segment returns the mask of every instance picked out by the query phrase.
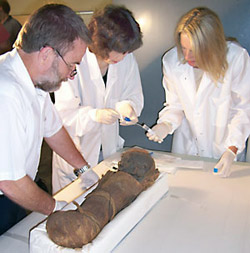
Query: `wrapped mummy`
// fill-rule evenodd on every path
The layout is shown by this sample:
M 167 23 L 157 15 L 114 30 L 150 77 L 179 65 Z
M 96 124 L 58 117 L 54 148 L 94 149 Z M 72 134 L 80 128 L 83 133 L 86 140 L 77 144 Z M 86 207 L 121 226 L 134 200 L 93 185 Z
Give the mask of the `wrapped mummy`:
M 46 225 L 48 235 L 51 240 L 58 245 L 71 248 L 80 248 L 94 239 L 108 222 L 113 219 L 116 214 L 127 206 L 143 191 L 153 184 L 160 172 L 155 167 L 154 161 L 147 151 L 135 148 L 121 154 L 121 160 L 118 164 L 118 172 L 113 172 L 109 171 L 103 176 L 95 190 L 89 194 L 81 206 L 79 206 L 77 210 L 61 211 L 57 211 L 49 216 Z

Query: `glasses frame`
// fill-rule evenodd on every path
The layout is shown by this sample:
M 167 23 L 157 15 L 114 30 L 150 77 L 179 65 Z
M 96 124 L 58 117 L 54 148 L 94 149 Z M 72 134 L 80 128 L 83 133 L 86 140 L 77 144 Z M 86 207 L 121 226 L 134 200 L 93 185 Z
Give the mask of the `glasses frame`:
M 72 68 L 71 64 L 67 63 L 64 58 L 58 50 L 52 47 L 51 47 L 56 53 L 59 57 L 60 55 L 60 57 L 68 68 L 69 69 L 71 70 Z M 74 77 L 77 73 L 77 71 L 76 67 L 71 71 L 70 76 L 70 77 Z

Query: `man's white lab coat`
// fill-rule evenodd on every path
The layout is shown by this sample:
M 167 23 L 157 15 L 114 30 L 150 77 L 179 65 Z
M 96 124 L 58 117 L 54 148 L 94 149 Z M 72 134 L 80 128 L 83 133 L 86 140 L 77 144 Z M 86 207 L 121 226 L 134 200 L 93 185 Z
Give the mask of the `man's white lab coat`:
M 163 61 L 163 74 L 164 72 L 163 84 L 166 94 L 166 100 L 165 107 L 159 114 L 158 123 L 165 121 L 170 122 L 173 126 L 173 131 L 177 129 L 174 133 L 172 152 L 208 157 L 219 158 L 228 146 L 236 146 L 238 149 L 238 153 L 244 149 L 246 140 L 250 132 L 250 61 L 247 51 L 234 43 L 228 42 L 228 47 L 227 60 L 229 65 L 225 77 L 224 82 L 215 84 L 210 78 L 207 72 L 203 74 L 198 90 L 196 86 L 193 67 L 187 64 L 182 64 L 178 59 L 176 47 L 165 54 Z
M 105 158 L 116 152 L 119 149 L 123 147 L 124 141 L 119 135 L 119 122 L 109 125 L 102 124 L 94 121 L 96 109 L 106 108 L 110 108 L 114 109 L 118 103 L 130 103 L 139 117 L 143 106 L 143 95 L 138 66 L 136 61 L 132 53 L 128 54 L 120 63 L 109 65 L 106 88 L 97 62 L 96 56 L 87 49 L 86 53 L 77 69 L 78 73 L 75 78 L 67 83 L 63 83 L 62 87 L 55 93 L 55 104 L 58 111 L 62 118 L 64 125 L 73 139 L 78 148 L 91 166 L 95 166 L 98 162 L 100 148 L 102 145 L 103 156 Z M 58 156 L 54 154 L 53 161 L 53 187 L 54 191 L 59 189 L 67 184 L 75 178 L 72 168 Z
M 27 175 L 34 181 L 39 163 L 43 137 L 50 137 L 59 131 L 62 126 L 62 122 L 51 101 L 48 93 L 34 87 L 33 83 L 25 66 L 16 49 L 13 50 L 5 54 L 0 57 L 0 82 L 1 86 L 0 91 L 0 113 L 1 117 L 0 132 L 0 162 L 0 180 L 10 180 L 14 181 L 22 178 Z

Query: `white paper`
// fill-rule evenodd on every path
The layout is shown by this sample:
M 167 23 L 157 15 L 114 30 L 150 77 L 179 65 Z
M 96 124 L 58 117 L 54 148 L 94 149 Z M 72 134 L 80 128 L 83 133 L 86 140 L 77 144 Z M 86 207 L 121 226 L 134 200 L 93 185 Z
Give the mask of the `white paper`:
M 165 172 L 173 174 L 176 172 L 177 168 L 176 163 L 181 160 L 181 158 L 172 156 L 162 152 L 147 150 L 151 155 L 155 162 L 156 168 L 158 168 L 160 172 Z M 102 163 L 106 164 L 104 165 L 111 168 L 113 168 L 111 167 L 118 168 L 118 163 L 120 160 L 121 158 L 119 153 L 116 157 L 112 157 L 112 159 L 107 159 Z M 135 148 L 139 148 L 141 147 L 137 147 Z
M 179 168 L 190 169 L 198 169 L 202 170 L 204 167 L 204 162 L 202 161 L 186 160 L 179 160 L 181 161 L 177 161 L 175 165 L 175 166 Z

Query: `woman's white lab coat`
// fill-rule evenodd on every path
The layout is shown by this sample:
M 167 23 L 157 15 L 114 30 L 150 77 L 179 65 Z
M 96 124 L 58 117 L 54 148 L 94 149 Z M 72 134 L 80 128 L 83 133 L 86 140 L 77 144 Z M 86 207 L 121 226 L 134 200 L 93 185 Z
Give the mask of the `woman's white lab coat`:
M 109 125 L 99 123 L 93 120 L 95 116 L 96 109 L 105 108 L 115 108 L 118 103 L 130 103 L 139 117 L 143 107 L 143 95 L 138 66 L 135 58 L 132 53 L 126 55 L 124 59 L 116 64 L 109 65 L 106 88 L 97 62 L 96 56 L 87 49 L 86 53 L 77 69 L 78 73 L 74 80 L 63 83 L 61 88 L 55 92 L 55 105 L 62 118 L 64 125 L 73 139 L 78 148 L 91 166 L 95 166 L 98 162 L 100 148 L 102 145 L 103 156 L 105 158 L 116 152 L 119 149 L 123 147 L 124 141 L 119 135 L 119 122 Z M 53 161 L 53 189 L 57 190 L 75 178 L 72 172 L 72 168 L 58 156 L 54 154 Z
M 210 78 L 207 72 L 203 74 L 198 90 L 196 86 L 193 67 L 187 64 L 182 64 L 178 59 L 176 47 L 165 54 L 163 61 L 163 74 L 164 72 L 163 84 L 166 94 L 166 100 L 165 107 L 159 114 L 158 123 L 165 121 L 170 122 L 173 126 L 173 131 L 177 129 L 174 133 L 172 152 L 208 157 L 219 158 L 228 146 L 236 146 L 238 149 L 238 153 L 244 150 L 246 140 L 250 132 L 250 65 L 249 56 L 246 50 L 234 43 L 228 42 L 228 54 L 227 52 L 228 69 L 225 76 L 224 82 L 215 84 Z

